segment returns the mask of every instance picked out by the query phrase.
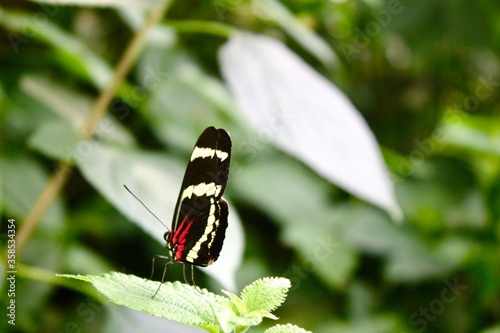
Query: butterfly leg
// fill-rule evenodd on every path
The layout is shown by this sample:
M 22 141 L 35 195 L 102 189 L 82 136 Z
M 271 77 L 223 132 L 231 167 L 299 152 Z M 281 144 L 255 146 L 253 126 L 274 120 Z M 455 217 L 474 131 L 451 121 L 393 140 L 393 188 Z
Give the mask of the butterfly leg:
M 158 255 L 154 255 L 152 259 L 152 267 L 151 274 L 149 280 L 152 280 L 154 272 L 155 264 L 155 260 L 157 257 L 163 259 L 170 260 L 170 257 L 166 256 Z
M 154 298 L 159 291 L 161 287 L 161 286 L 164 282 L 165 277 L 167 269 L 168 266 L 174 263 L 174 262 L 175 261 L 171 260 L 170 261 L 164 264 L 164 268 L 162 276 L 161 282 L 158 287 L 158 288 L 151 298 Z M 155 259 L 156 257 L 164 259 L 170 259 L 169 257 L 159 255 L 155 255 L 153 258 L 152 267 L 152 271 L 150 279 L 152 278 L 154 271 L 154 267 Z
M 201 293 L 201 292 L 198 286 L 196 285 L 194 277 L 194 265 L 190 265 L 191 267 L 191 280 L 193 284 L 193 285 L 197 291 Z M 189 282 L 187 280 L 185 270 L 185 266 L 188 264 L 184 264 L 183 267 L 183 275 L 185 283 L 189 285 Z

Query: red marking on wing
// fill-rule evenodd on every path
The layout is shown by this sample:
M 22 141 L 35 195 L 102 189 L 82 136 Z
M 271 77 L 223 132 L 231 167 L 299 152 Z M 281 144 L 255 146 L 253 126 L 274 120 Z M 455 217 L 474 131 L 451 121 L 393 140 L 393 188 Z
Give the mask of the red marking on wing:
M 188 217 L 186 216 L 175 231 L 172 237 L 171 242 L 175 250 L 174 257 L 181 262 L 184 258 L 183 257 L 184 248 L 185 250 L 186 237 L 191 227 L 194 220 L 188 221 Z

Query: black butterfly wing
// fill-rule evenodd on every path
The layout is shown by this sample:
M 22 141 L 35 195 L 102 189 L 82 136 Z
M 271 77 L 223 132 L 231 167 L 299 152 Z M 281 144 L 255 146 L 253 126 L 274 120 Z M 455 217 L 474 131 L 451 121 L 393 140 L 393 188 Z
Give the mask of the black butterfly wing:
M 175 260 L 201 266 L 207 266 L 213 263 L 219 256 L 225 236 L 227 225 L 228 207 L 227 203 L 222 197 L 227 184 L 231 153 L 231 139 L 225 130 L 208 127 L 200 136 L 196 143 L 186 170 L 174 213 L 171 232 L 167 240 L 170 249 Z

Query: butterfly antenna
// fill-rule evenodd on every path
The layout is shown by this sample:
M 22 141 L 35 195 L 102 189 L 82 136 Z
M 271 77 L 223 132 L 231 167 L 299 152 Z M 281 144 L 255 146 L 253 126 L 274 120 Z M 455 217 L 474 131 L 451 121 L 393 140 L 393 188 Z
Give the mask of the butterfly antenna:
M 128 192 L 138 201 L 146 208 L 148 212 L 149 212 L 164 226 L 170 231 L 170 229 L 154 214 L 139 198 L 125 185 L 123 185 Z

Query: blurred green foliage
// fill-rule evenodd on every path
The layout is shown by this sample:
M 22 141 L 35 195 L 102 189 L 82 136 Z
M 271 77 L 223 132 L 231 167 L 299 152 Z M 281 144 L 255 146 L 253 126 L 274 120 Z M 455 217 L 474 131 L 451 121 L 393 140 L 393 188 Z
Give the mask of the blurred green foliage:
M 364 116 L 381 145 L 406 221 L 396 225 L 384 212 L 346 194 L 297 161 L 263 142 L 252 159 L 235 150 L 232 176 L 226 193 L 241 217 L 246 239 L 245 255 L 237 276 L 240 287 L 262 276 L 282 276 L 290 279 L 293 285 L 286 303 L 277 311 L 279 318 L 316 332 L 500 332 L 500 51 L 500 3 L 496 1 L 325 1 L 218 0 L 202 2 L 174 1 L 160 25 L 155 27 L 107 113 L 116 131 L 101 140 L 117 147 L 164 154 L 184 165 L 197 135 L 209 124 L 230 130 L 236 146 L 251 136 L 220 79 L 217 51 L 225 40 L 224 31 L 212 22 L 276 37 L 343 90 Z M 81 6 L 52 6 L 28 2 L 4 1 L 0 10 L 0 203 L 3 235 L 7 233 L 8 219 L 16 219 L 17 232 L 61 160 L 66 160 L 78 143 L 78 131 L 133 36 L 141 11 L 135 8 L 103 9 Z M 160 328 L 163 324 L 97 303 L 81 285 L 62 286 L 54 273 L 97 274 L 113 270 L 149 277 L 152 254 L 165 254 L 165 249 L 121 214 L 74 168 L 62 192 L 49 208 L 17 260 L 16 301 L 16 326 L 9 325 L 4 315 L 0 323 L 0 332 L 108 332 Z M 1 308 L 8 307 L 7 266 L 3 266 Z M 198 272 L 199 284 L 219 288 Z M 183 279 L 179 269 L 171 269 L 169 279 Z M 134 327 L 121 324 L 135 317 Z M 6 251 L 7 237 L 2 236 L 2 251 Z

